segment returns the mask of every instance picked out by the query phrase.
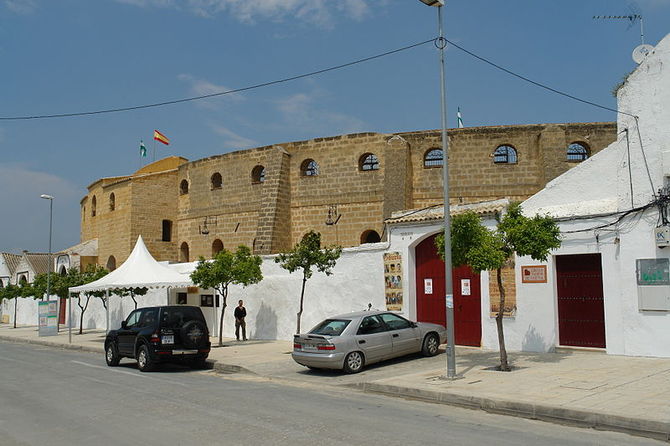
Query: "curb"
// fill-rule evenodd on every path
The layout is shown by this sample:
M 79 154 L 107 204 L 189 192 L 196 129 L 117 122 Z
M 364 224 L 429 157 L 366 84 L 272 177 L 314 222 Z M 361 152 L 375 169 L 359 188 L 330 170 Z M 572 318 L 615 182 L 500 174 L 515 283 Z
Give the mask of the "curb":
M 401 397 L 434 403 L 451 405 L 470 409 L 481 410 L 492 413 L 531 419 L 603 430 L 620 432 L 670 442 L 670 422 L 663 422 L 598 413 L 559 407 L 465 395 L 454 393 L 427 390 L 372 382 L 348 384 L 345 386 L 371 393 L 382 394 L 388 396 Z
M 99 347 L 83 346 L 78 344 L 74 344 L 55 342 L 39 339 L 31 339 L 19 338 L 11 336 L 6 336 L 0 335 L 0 340 L 11 342 L 29 344 L 45 346 L 65 349 L 82 351 L 96 353 L 104 353 L 104 347 Z
M 94 353 L 104 353 L 104 348 L 102 347 L 83 346 L 83 345 L 49 341 L 45 339 L 30 339 L 0 335 L 0 340 L 10 342 L 27 344 L 38 345 L 56 348 L 89 352 Z M 208 362 L 212 364 L 212 369 L 221 373 L 232 374 L 236 373 L 256 375 L 256 373 L 244 367 L 237 365 L 218 362 L 218 361 L 210 358 Z

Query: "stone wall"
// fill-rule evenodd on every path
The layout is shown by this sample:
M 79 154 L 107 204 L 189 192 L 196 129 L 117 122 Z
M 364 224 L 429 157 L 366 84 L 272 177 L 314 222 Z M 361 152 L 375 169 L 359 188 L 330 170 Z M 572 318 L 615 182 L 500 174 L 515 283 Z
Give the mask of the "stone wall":
M 268 254 L 284 251 L 296 244 L 310 229 L 322 233 L 324 243 L 358 247 L 367 231 L 374 231 L 384 240 L 384 220 L 394 211 L 442 204 L 442 167 L 424 167 L 424 155 L 431 149 L 442 149 L 440 132 L 435 130 L 394 134 L 363 133 L 292 142 L 223 154 L 190 162 L 180 157 L 170 157 L 147 166 L 131 176 L 100 180 L 89 186 L 89 193 L 82 201 L 82 240 L 99 238 L 99 263 L 104 265 L 110 255 L 115 255 L 118 264 L 126 259 L 138 234 L 143 235 L 150 251 L 159 260 L 192 261 L 201 256 L 211 258 L 217 245 L 234 250 L 240 243 L 249 246 L 258 254 Z M 469 203 L 505 197 L 521 201 L 542 189 L 546 183 L 576 164 L 567 160 L 567 146 L 580 141 L 593 155 L 616 139 L 615 123 L 587 123 L 481 127 L 453 129 L 449 133 L 450 199 L 451 203 Z M 494 164 L 493 152 L 502 144 L 513 146 L 517 153 L 517 164 Z M 161 241 L 161 222 L 164 218 L 173 222 L 172 242 Z M 359 161 L 367 154 L 374 154 L 379 169 L 363 170 Z M 318 163 L 318 175 L 304 175 L 303 164 L 311 159 Z M 108 212 L 106 200 L 113 191 L 116 196 L 116 211 Z M 97 216 L 90 217 L 91 200 L 95 194 L 97 201 Z M 264 169 L 264 178 L 254 178 L 255 169 Z M 219 188 L 215 176 L 220 174 L 221 184 Z M 184 182 L 188 191 L 179 188 Z

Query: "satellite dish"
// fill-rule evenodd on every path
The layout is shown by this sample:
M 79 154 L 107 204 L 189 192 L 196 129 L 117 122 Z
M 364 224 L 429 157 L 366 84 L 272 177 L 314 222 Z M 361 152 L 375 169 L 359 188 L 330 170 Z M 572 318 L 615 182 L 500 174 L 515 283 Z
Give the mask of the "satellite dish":
M 632 57 L 634 61 L 639 65 L 645 58 L 654 48 L 652 45 L 646 44 L 641 44 L 634 49 L 632 53 Z

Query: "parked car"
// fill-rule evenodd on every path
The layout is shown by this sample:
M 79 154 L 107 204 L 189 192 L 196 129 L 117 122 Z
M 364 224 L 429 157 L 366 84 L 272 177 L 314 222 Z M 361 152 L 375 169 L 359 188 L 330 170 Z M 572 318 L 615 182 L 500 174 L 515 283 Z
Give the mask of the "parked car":
M 323 321 L 306 334 L 294 334 L 294 348 L 291 356 L 297 363 L 312 368 L 342 369 L 347 373 L 359 373 L 365 365 L 404 355 L 421 352 L 426 356 L 433 356 L 438 353 L 439 345 L 446 342 L 446 330 L 444 326 L 428 323 L 412 322 L 392 312 L 376 311 L 364 311 L 332 317 Z
M 108 366 L 117 366 L 123 357 L 137 359 L 138 369 L 143 372 L 150 371 L 160 362 L 184 362 L 195 368 L 204 368 L 211 346 L 207 325 L 201 309 L 196 306 L 170 306 L 149 307 L 133 310 L 118 330 L 111 330 L 107 335 L 105 341 L 105 355 Z

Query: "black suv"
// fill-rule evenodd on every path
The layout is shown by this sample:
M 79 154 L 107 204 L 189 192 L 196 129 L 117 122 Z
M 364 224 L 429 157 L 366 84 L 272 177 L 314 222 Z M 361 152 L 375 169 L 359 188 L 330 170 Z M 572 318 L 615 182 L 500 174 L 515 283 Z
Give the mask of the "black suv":
M 184 362 L 195 368 L 204 368 L 211 347 L 208 328 L 200 307 L 186 306 L 160 306 L 135 309 L 121 324 L 121 329 L 111 331 L 107 334 L 105 342 L 105 351 L 106 361 L 109 366 L 117 366 L 123 357 L 133 358 L 137 360 L 139 370 L 143 372 L 152 370 L 158 362 Z

